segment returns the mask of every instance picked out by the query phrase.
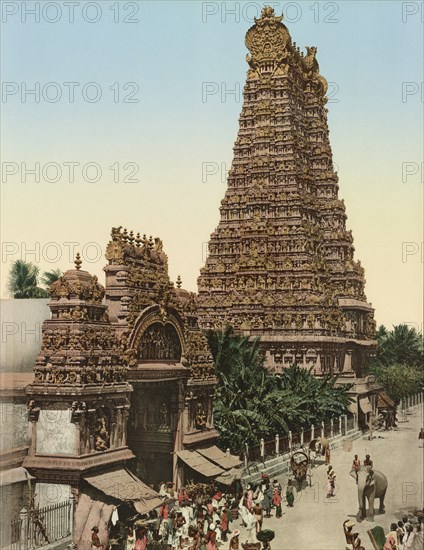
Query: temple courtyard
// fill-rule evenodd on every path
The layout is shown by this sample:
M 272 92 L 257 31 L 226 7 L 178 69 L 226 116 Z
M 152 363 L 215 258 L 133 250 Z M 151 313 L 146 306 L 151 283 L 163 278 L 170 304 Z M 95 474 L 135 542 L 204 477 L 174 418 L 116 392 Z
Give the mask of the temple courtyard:
M 375 501 L 376 514 L 373 522 L 366 520 L 355 524 L 354 531 L 358 533 L 366 550 L 372 549 L 371 542 L 366 530 L 379 525 L 388 533 L 391 522 L 400 520 L 405 512 L 424 507 L 424 493 L 423 475 L 424 463 L 424 449 L 419 447 L 418 434 L 423 422 L 423 404 L 410 409 L 410 413 L 400 420 L 397 430 L 375 432 L 376 438 L 369 442 L 366 435 L 353 441 L 352 452 L 345 452 L 342 447 L 332 451 L 331 463 L 337 475 L 335 497 L 326 499 L 326 466 L 323 462 L 313 470 L 312 487 L 305 487 L 296 497 L 293 508 L 289 508 L 283 501 L 283 517 L 277 520 L 273 509 L 271 519 L 265 518 L 263 528 L 275 530 L 276 536 L 271 545 L 273 550 L 343 550 L 346 546 L 342 523 L 349 518 L 356 522 L 356 514 L 358 510 L 357 488 L 354 479 L 349 475 L 354 455 L 357 453 L 362 463 L 366 454 L 370 454 L 376 470 L 380 469 L 388 477 L 388 487 L 385 500 L 386 513 L 382 515 L 378 514 L 378 500 Z M 247 538 L 247 531 L 236 520 L 231 527 L 241 531 L 240 539 L 243 543 Z M 283 495 L 287 484 L 287 474 L 277 478 L 283 486 Z

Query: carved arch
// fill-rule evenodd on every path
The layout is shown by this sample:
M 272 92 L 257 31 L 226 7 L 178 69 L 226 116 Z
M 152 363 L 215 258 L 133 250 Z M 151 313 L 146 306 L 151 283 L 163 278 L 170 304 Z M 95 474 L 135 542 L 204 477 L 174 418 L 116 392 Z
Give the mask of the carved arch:
M 156 327 L 162 327 L 164 338 L 169 339 L 175 338 L 175 344 L 179 349 L 178 357 L 161 358 L 164 360 L 180 361 L 185 349 L 185 343 L 183 331 L 183 324 L 179 314 L 172 308 L 168 309 L 165 314 L 159 306 L 151 306 L 143 311 L 137 319 L 134 328 L 130 337 L 129 344 L 132 349 L 137 350 L 137 356 L 144 336 L 149 333 L 149 328 L 152 332 Z M 141 359 L 156 359 L 153 357 L 145 358 Z

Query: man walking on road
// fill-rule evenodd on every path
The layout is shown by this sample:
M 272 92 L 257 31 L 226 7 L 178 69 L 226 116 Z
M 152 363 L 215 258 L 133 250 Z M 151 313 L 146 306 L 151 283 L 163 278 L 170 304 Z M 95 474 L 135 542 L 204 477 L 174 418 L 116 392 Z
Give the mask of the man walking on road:
M 356 484 L 358 484 L 358 473 L 361 467 L 361 463 L 358 457 L 358 455 L 355 455 L 354 458 L 352 465 L 352 470 L 355 471 L 356 479 Z
M 368 466 L 372 468 L 373 466 L 373 461 L 371 459 L 369 454 L 367 454 L 365 459 L 364 462 L 364 466 Z

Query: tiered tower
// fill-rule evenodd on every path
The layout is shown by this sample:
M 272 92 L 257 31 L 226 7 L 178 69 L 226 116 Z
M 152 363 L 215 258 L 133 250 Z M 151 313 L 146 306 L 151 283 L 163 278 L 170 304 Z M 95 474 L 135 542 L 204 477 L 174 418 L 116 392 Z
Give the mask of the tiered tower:
M 78 254 L 74 269 L 70 269 L 57 281 L 49 287 L 51 319 L 44 321 L 42 330 L 43 340 L 34 371 L 34 382 L 27 388 L 29 416 L 32 426 L 32 444 L 24 464 L 36 475 L 38 482 L 68 484 L 77 489 L 82 475 L 99 467 L 119 465 L 134 457 L 126 443 L 126 434 L 132 388 L 127 380 L 128 364 L 121 354 L 115 332 L 110 322 L 106 306 L 102 302 L 105 292 L 96 277 L 81 269 L 81 261 Z
M 238 332 L 260 336 L 268 365 L 277 369 L 296 362 L 315 369 L 316 374 L 330 372 L 361 375 L 366 358 L 375 347 L 373 310 L 364 293 L 364 271 L 359 262 L 353 259 L 354 250 L 352 234 L 346 228 L 345 203 L 338 198 L 338 177 L 333 167 L 327 120 L 326 98 L 327 82 L 320 74 L 315 47 L 309 47 L 305 56 L 292 40 L 286 27 L 271 7 L 266 7 L 246 34 L 247 60 L 249 65 L 238 134 L 234 149 L 234 158 L 228 177 L 228 187 L 220 209 L 222 219 L 210 238 L 208 258 L 199 278 L 199 318 L 203 328 L 218 328 L 230 323 Z

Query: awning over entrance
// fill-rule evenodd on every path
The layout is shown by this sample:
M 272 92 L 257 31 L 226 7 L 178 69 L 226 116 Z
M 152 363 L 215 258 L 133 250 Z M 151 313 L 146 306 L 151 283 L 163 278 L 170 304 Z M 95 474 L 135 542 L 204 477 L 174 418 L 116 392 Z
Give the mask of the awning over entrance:
M 222 468 L 226 470 L 242 465 L 240 459 L 236 456 L 225 453 L 216 446 L 212 446 L 205 448 L 197 449 L 197 452 Z
M 78 550 L 86 550 L 91 547 L 91 531 L 94 526 L 99 527 L 99 537 L 101 542 L 107 540 L 107 527 L 114 510 L 122 504 L 130 502 L 138 513 L 145 514 L 162 505 L 164 501 L 157 492 L 150 488 L 125 468 L 119 468 L 101 473 L 83 476 L 86 483 L 81 493 L 76 507 L 73 540 Z
M 366 414 L 372 412 L 373 410 L 370 402 L 367 396 L 366 398 L 360 398 L 359 402 L 361 410 Z
M 205 477 L 215 477 L 224 473 L 225 471 L 224 469 L 214 464 L 201 455 L 198 451 L 183 450 L 176 453 L 178 457 L 186 463 L 189 467 L 198 472 Z
M 121 502 L 132 501 L 137 511 L 141 514 L 145 514 L 161 505 L 162 501 L 158 493 L 149 487 L 126 469 L 120 469 L 106 472 L 90 476 L 84 476 L 84 479 L 92 486 L 107 495 Z
M 221 484 L 230 486 L 235 480 L 237 480 L 241 479 L 242 474 L 242 470 L 238 468 L 232 468 L 232 469 L 225 472 L 223 474 L 216 477 L 215 480 Z
M 393 400 L 384 392 L 380 392 L 378 395 L 377 400 L 377 408 L 380 409 L 388 409 L 395 408 L 395 404 Z
M 19 467 L 8 470 L 0 472 L 0 486 L 11 485 L 16 483 L 25 482 L 29 479 L 30 480 L 35 479 L 24 467 Z
M 240 459 L 233 455 L 228 455 L 215 446 L 210 447 L 196 450 L 197 451 L 184 450 L 177 452 L 177 456 L 187 464 L 191 468 L 207 478 L 213 478 L 218 482 L 224 485 L 231 485 L 237 479 L 241 479 L 242 470 L 236 467 L 241 465 Z

